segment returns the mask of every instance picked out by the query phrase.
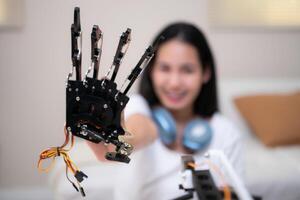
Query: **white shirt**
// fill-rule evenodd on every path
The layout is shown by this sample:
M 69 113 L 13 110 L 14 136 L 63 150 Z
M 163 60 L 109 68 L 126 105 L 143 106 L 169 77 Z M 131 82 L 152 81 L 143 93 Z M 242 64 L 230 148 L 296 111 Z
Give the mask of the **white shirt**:
M 115 196 L 117 200 L 122 199 L 135 200 L 146 199 L 165 200 L 175 198 L 184 194 L 184 191 L 179 189 L 181 165 L 181 159 L 182 153 L 170 150 L 158 138 L 154 143 L 132 154 L 130 163 L 122 168 L 118 177 L 121 179 L 117 187 Z M 213 131 L 213 138 L 207 150 L 212 149 L 221 150 L 228 158 L 238 175 L 242 176 L 243 172 L 241 153 L 241 148 L 242 146 L 240 136 L 232 123 L 219 113 L 215 113 L 209 123 Z M 151 111 L 145 99 L 141 95 L 135 94 L 130 99 L 125 109 L 125 119 L 131 115 L 139 113 L 140 114 L 151 117 Z M 204 152 L 199 152 L 193 155 L 195 160 L 203 155 Z

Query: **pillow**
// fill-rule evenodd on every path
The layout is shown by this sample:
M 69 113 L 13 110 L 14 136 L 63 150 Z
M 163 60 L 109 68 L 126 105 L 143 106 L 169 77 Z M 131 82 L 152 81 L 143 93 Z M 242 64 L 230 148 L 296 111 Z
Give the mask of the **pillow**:
M 272 147 L 280 145 L 296 144 L 300 144 L 300 90 L 299 92 L 286 94 L 271 94 L 261 95 L 243 96 L 235 98 L 234 102 L 238 109 L 241 114 L 253 132 L 265 145 Z

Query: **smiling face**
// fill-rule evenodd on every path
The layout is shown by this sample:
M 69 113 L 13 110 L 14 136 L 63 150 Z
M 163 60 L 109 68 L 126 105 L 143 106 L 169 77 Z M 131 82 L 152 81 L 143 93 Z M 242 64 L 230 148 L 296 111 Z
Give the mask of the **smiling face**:
M 193 110 L 193 105 L 201 89 L 203 82 L 206 82 L 208 79 L 208 75 L 203 72 L 196 48 L 189 44 L 181 41 L 177 39 L 173 39 L 161 45 L 158 51 L 151 75 L 152 80 L 155 93 L 163 106 L 169 110 L 175 112 L 179 111 L 182 112 L 189 111 Z

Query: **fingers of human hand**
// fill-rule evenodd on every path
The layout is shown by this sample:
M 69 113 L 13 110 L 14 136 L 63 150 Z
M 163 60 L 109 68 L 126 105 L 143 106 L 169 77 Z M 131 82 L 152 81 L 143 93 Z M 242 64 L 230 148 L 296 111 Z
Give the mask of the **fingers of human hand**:
M 105 155 L 108 150 L 107 146 L 103 145 L 103 143 L 98 143 L 98 144 L 88 141 L 86 141 L 88 145 L 93 151 L 93 152 L 99 161 L 106 161 L 105 156 Z
M 125 125 L 124 112 L 125 111 L 122 111 L 121 116 L 121 126 L 125 129 L 126 128 Z

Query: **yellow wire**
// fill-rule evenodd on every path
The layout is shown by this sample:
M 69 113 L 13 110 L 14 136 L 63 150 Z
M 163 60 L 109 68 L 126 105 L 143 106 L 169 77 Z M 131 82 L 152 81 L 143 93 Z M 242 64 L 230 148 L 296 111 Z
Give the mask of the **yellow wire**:
M 62 156 L 67 167 L 71 170 L 74 175 L 78 169 L 77 167 L 72 160 L 71 161 L 69 154 L 68 156 L 68 151 L 70 151 L 74 144 L 74 137 L 72 134 L 70 137 L 70 133 L 66 130 L 66 125 L 64 128 L 65 137 L 65 141 L 63 145 L 59 147 L 52 147 L 48 149 L 47 149 L 40 153 L 40 157 L 38 163 L 38 168 L 40 172 L 49 172 L 53 167 L 55 163 L 55 158 L 58 156 Z M 41 167 L 42 161 L 49 158 L 52 158 L 52 160 L 49 166 L 45 168 Z M 70 138 L 71 136 L 71 144 L 69 148 L 65 148 L 67 144 L 68 145 Z

